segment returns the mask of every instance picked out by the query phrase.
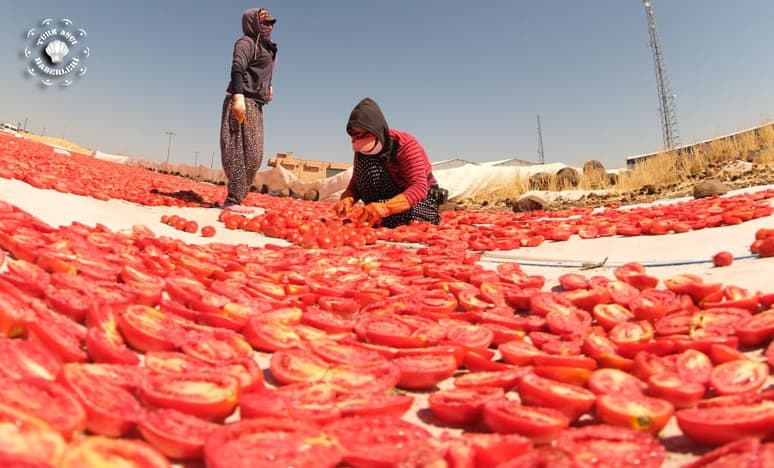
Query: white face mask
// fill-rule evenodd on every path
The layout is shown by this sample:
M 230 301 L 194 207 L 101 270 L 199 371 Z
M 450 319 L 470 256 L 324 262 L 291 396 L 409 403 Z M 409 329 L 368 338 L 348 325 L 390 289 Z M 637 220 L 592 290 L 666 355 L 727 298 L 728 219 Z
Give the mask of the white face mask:
M 380 153 L 383 149 L 383 145 L 374 136 L 369 138 L 359 139 L 352 141 L 352 147 L 355 153 L 360 153 L 366 155 L 375 155 Z

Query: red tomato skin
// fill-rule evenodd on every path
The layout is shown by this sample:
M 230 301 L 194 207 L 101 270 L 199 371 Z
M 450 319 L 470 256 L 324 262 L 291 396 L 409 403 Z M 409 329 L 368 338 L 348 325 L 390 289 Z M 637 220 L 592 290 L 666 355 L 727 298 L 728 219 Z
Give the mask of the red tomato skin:
M 433 388 L 440 382 L 454 374 L 457 369 L 457 362 L 453 356 L 445 355 L 416 355 L 412 356 L 404 356 L 393 359 L 393 363 L 400 369 L 400 379 L 398 383 L 399 387 L 412 390 Z
M 163 454 L 168 457 L 179 460 L 200 459 L 203 455 L 203 447 L 207 436 L 220 425 L 170 409 L 161 409 L 145 413 L 138 423 L 138 430 L 143 438 Z
M 719 395 L 731 395 L 749 393 L 757 391 L 765 384 L 769 374 L 769 369 L 766 363 L 747 360 L 734 360 L 714 367 L 709 380 L 712 388 Z
M 535 374 L 531 373 L 525 375 L 518 384 L 518 392 L 523 404 L 542 407 L 557 408 L 573 421 L 577 419 L 592 408 L 596 399 L 595 394 L 583 388 L 541 377 Z
M 63 468 L 82 468 L 88 466 L 102 466 L 115 463 L 121 465 L 128 464 L 150 468 L 168 468 L 172 466 L 167 459 L 153 448 L 143 441 L 126 439 L 115 439 L 99 436 L 89 436 L 71 445 L 65 453 L 59 466 Z
M 522 406 L 518 402 L 506 399 L 488 401 L 484 406 L 483 417 L 485 425 L 495 432 L 503 434 L 519 434 L 529 438 L 536 444 L 548 443 L 556 438 L 564 430 L 569 427 L 570 419 L 563 413 L 555 409 L 549 408 Z M 538 415 L 538 421 L 531 419 L 531 415 Z
M 713 263 L 715 267 L 722 267 L 729 266 L 733 263 L 734 259 L 733 254 L 727 251 L 722 251 L 717 253 L 712 257 Z
M 622 395 L 607 394 L 599 397 L 596 402 L 596 413 L 605 423 L 657 434 L 666 424 L 674 412 L 674 406 L 665 400 L 636 394 Z
M 3 403 L 35 416 L 47 422 L 68 441 L 75 435 L 82 432 L 86 425 L 86 414 L 84 408 L 70 391 L 57 382 L 35 378 L 27 378 L 15 380 L 0 380 L 0 392 L 3 396 Z
M 686 436 L 698 443 L 711 446 L 719 446 L 746 437 L 756 437 L 766 439 L 774 438 L 774 404 L 770 401 L 763 401 L 757 403 L 721 406 L 689 408 L 677 411 L 675 415 L 678 425 Z
M 232 413 L 237 406 L 239 386 L 236 378 L 228 375 L 218 375 L 210 373 L 188 373 L 184 374 L 158 374 L 148 376 L 143 382 L 140 388 L 140 394 L 145 402 L 156 407 L 174 409 L 195 416 L 211 420 L 222 420 Z M 189 384 L 198 385 L 202 383 L 206 383 L 217 389 L 217 396 L 196 394 L 195 396 L 188 392 L 182 391 L 176 392 L 174 386 L 185 387 Z
M 445 423 L 453 425 L 461 425 L 472 424 L 480 420 L 484 404 L 491 399 L 503 398 L 505 394 L 502 388 L 496 387 L 474 387 L 468 389 L 456 388 L 436 391 L 429 396 L 428 405 L 435 416 Z

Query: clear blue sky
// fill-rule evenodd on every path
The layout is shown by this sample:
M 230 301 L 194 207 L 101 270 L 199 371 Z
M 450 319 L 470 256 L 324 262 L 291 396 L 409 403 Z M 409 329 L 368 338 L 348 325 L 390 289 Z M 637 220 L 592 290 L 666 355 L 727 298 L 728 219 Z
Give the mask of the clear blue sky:
M 266 145 L 264 163 L 277 152 L 292 152 L 301 158 L 349 162 L 353 158 L 344 126 L 351 109 L 362 97 L 370 96 L 380 104 L 391 126 L 416 134 L 433 161 L 458 157 L 479 162 L 510 158 L 537 159 L 537 114 L 541 116 L 546 161 L 576 165 L 594 157 L 609 167 L 623 167 L 625 157 L 659 150 L 662 143 L 655 74 L 648 38 L 645 12 L 641 0 L 484 0 L 480 1 L 430 0 L 241 1 L 3 0 L 0 18 L 0 121 L 27 122 L 27 130 L 70 139 L 86 147 L 162 161 L 167 155 L 167 130 L 174 130 L 170 161 L 192 164 L 197 150 L 199 163 L 220 165 L 218 143 L 220 108 L 228 78 L 233 44 L 240 34 L 241 13 L 248 7 L 267 7 L 279 19 L 272 36 L 280 48 L 274 80 L 275 100 L 265 108 Z M 683 145 L 770 121 L 774 104 L 774 62 L 772 58 L 774 2 L 768 0 L 710 1 L 689 0 L 651 0 L 672 89 L 677 96 L 677 116 Z M 45 18 L 68 18 L 88 32 L 88 73 L 68 88 L 43 89 L 25 76 L 24 33 Z

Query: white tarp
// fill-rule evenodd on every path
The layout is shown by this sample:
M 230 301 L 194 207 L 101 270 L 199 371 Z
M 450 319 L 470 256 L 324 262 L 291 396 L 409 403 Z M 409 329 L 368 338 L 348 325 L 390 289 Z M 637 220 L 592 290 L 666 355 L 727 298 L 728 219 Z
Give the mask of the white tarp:
M 488 192 L 504 189 L 513 185 L 521 178 L 528 178 L 536 173 L 545 172 L 554 174 L 567 165 L 560 163 L 553 163 L 544 165 L 520 166 L 487 166 L 472 164 L 450 169 L 433 170 L 433 172 L 440 186 L 448 190 L 450 199 L 461 199 L 473 197 L 484 189 Z
M 333 201 L 338 199 L 338 195 L 345 189 L 348 184 L 351 177 L 352 169 L 350 168 L 336 175 L 319 181 L 311 182 L 303 182 L 299 179 L 291 172 L 281 166 L 277 166 L 269 170 L 260 172 L 256 176 L 254 180 L 254 186 L 259 187 L 266 185 L 270 193 L 288 189 L 296 194 L 303 195 L 309 190 L 314 189 L 318 190 L 319 196 L 319 200 L 326 201 Z
M 98 150 L 92 152 L 91 156 L 97 159 L 113 162 L 121 164 L 125 164 L 130 160 L 129 156 L 114 155 L 112 154 L 102 152 Z

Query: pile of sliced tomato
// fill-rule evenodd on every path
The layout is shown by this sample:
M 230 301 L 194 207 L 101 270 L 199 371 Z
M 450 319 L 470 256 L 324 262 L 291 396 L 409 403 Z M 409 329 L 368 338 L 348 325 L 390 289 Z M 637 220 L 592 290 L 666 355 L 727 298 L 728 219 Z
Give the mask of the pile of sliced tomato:
M 441 226 L 417 224 L 389 231 L 320 220 L 306 201 L 282 200 L 286 215 L 270 208 L 259 220 L 224 214 L 224 225 L 263 232 L 283 226 L 277 237 L 292 237 L 304 223 L 315 220 L 297 242 L 318 248 L 213 244 L 195 245 L 157 235 L 144 225 L 121 231 L 77 223 L 55 228 L 10 204 L 0 201 L 0 247 L 6 266 L 0 277 L 0 412 L 0 466 L 102 466 L 109 461 L 154 468 L 192 459 L 211 466 L 661 466 L 668 454 L 659 436 L 668 423 L 705 451 L 716 447 L 693 465 L 773 464 L 774 400 L 770 376 L 774 361 L 774 295 L 681 273 L 662 281 L 635 262 L 616 268 L 612 277 L 568 273 L 559 278 L 560 288 L 545 290 L 545 278 L 508 263 L 486 270 L 471 249 L 509 246 L 504 238 L 525 246 L 570 235 L 659 234 L 666 228 L 656 221 L 670 218 L 672 232 L 692 220 L 691 229 L 738 222 L 770 214 L 769 191 L 739 198 L 731 197 L 654 209 L 621 211 L 550 213 L 518 215 L 459 212 L 445 214 Z M 31 151 L 0 140 L 11 161 L 2 176 L 28 171 L 24 179 L 42 186 L 64 178 L 36 176 L 19 156 Z M 171 184 L 143 200 L 150 204 L 186 198 Z M 41 156 L 35 160 L 61 176 L 68 173 L 71 162 Z M 319 242 L 323 228 L 352 231 L 340 241 Z M 422 241 L 426 246 L 412 250 L 377 240 Z M 591 230 L 593 222 L 618 226 Z

